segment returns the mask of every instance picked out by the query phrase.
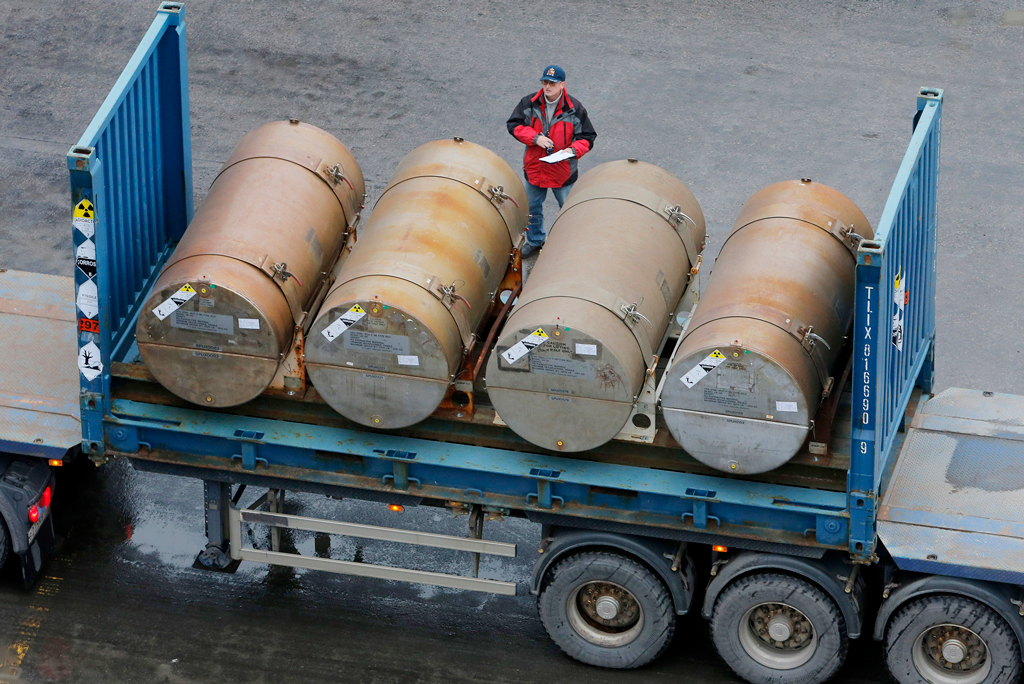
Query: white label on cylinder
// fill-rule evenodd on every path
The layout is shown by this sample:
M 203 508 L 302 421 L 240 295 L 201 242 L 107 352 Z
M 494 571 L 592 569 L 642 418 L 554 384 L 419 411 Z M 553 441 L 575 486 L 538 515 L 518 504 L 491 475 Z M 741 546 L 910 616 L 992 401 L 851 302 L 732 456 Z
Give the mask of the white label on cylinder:
M 597 344 L 587 344 L 575 343 L 575 354 L 580 355 L 597 356 Z
M 798 402 L 776 401 L 776 410 L 779 412 L 798 412 Z
M 366 315 L 365 311 L 357 304 L 356 304 L 322 331 L 321 333 L 330 343 L 339 337 Z
M 412 355 L 397 355 L 397 361 L 400 366 L 419 366 L 419 361 L 418 356 Z
M 196 295 L 196 291 L 187 283 L 173 294 L 164 302 L 153 310 L 154 315 L 161 321 L 174 312 L 182 305 Z
M 689 389 L 693 387 L 723 362 L 726 357 L 717 349 L 701 361 L 682 377 L 681 380 Z
M 501 357 L 509 364 L 513 364 L 535 348 L 548 340 L 548 335 L 544 332 L 542 328 L 538 329 L 505 351 L 501 353 Z
M 239 329 L 245 329 L 260 330 L 260 320 L 251 318 L 238 318 L 238 325 Z

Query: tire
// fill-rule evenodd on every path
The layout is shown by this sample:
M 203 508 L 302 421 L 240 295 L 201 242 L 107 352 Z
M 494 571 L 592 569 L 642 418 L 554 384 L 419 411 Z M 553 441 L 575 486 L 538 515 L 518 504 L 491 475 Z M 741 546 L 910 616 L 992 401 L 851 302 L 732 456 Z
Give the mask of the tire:
M 5 522 L 0 517 L 0 569 L 5 565 L 10 549 L 10 536 Z
M 818 684 L 831 678 L 841 667 L 847 654 L 848 642 L 846 623 L 839 608 L 822 590 L 807 581 L 787 575 L 765 573 L 740 577 L 725 589 L 716 600 L 711 619 L 712 640 L 720 656 L 738 676 L 753 684 Z
M 1009 625 L 991 608 L 974 600 L 952 595 L 933 595 L 914 600 L 897 611 L 886 627 L 885 652 L 886 664 L 893 679 L 901 684 L 1016 684 L 1022 669 L 1020 645 Z M 963 659 L 955 663 L 945 659 L 950 656 Z M 927 642 L 937 639 L 929 649 Z M 982 659 L 976 654 L 982 652 Z
M 602 667 L 623 669 L 641 667 L 657 657 L 669 646 L 675 627 L 675 612 L 669 590 L 655 573 L 636 560 L 610 552 L 585 552 L 560 560 L 547 574 L 538 601 L 538 610 L 543 625 L 554 642 L 569 656 L 583 663 Z

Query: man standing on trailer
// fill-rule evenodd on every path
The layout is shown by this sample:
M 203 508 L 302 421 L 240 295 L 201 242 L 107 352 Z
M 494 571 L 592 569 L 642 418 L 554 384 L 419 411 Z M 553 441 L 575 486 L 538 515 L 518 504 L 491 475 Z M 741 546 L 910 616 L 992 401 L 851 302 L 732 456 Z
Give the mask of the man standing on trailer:
M 568 95 L 565 85 L 565 71 L 557 65 L 550 65 L 544 70 L 541 80 L 542 87 L 536 94 L 523 96 L 507 122 L 508 131 L 526 146 L 524 158 L 524 173 L 529 201 L 529 218 L 526 243 L 521 253 L 524 258 L 542 248 L 546 237 L 544 230 L 543 203 L 550 188 L 560 209 L 577 177 L 577 160 L 593 148 L 596 135 L 586 110 L 578 100 Z M 542 158 L 564 150 L 566 158 L 555 161 Z

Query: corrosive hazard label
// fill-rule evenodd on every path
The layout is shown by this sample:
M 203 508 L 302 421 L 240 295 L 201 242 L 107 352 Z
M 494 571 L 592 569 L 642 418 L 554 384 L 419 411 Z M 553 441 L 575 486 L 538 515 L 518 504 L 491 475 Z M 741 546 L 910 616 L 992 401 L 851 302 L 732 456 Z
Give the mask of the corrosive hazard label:
M 164 302 L 153 310 L 153 312 L 159 320 L 163 320 L 177 309 L 196 295 L 196 290 L 189 284 L 187 283 L 173 294 Z
M 85 198 L 76 205 L 73 210 L 73 226 L 81 232 L 88 238 L 92 238 L 95 231 L 94 226 L 95 214 L 95 210 L 93 205 L 89 199 Z
M 501 356 L 507 363 L 513 364 L 531 351 L 545 342 L 549 339 L 547 334 L 540 327 L 538 329 L 502 353 Z
M 87 239 L 76 249 L 76 266 L 89 278 L 93 278 L 96 274 L 97 270 L 96 253 L 96 248 L 95 244 L 91 239 Z
M 689 388 L 693 387 L 723 362 L 726 357 L 717 349 L 703 359 L 686 374 L 681 379 L 684 384 Z
M 321 333 L 329 342 L 332 342 L 344 333 L 356 323 L 365 317 L 366 313 L 359 304 L 356 304 L 336 320 L 324 329 Z

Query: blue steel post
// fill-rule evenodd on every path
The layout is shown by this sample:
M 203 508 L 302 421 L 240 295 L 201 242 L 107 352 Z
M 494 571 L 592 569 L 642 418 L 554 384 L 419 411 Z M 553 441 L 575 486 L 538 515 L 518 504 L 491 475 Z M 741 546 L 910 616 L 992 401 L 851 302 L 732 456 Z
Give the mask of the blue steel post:
M 873 555 L 875 543 L 875 518 L 881 478 L 895 451 L 905 412 L 915 385 L 929 391 L 933 382 L 935 317 L 936 200 L 943 91 L 924 87 L 919 94 L 912 138 L 893 185 L 873 240 L 863 240 L 858 249 L 854 343 L 851 464 L 848 480 L 848 503 L 850 511 L 849 549 L 855 560 L 869 562 Z
M 138 310 L 166 258 L 190 221 L 193 209 L 184 7 L 179 2 L 162 2 L 149 30 L 80 140 L 68 153 L 73 215 L 76 296 L 79 338 L 80 397 L 84 452 L 99 459 L 104 448 L 103 418 L 110 415 L 110 364 L 122 360 L 134 341 L 134 327 Z

